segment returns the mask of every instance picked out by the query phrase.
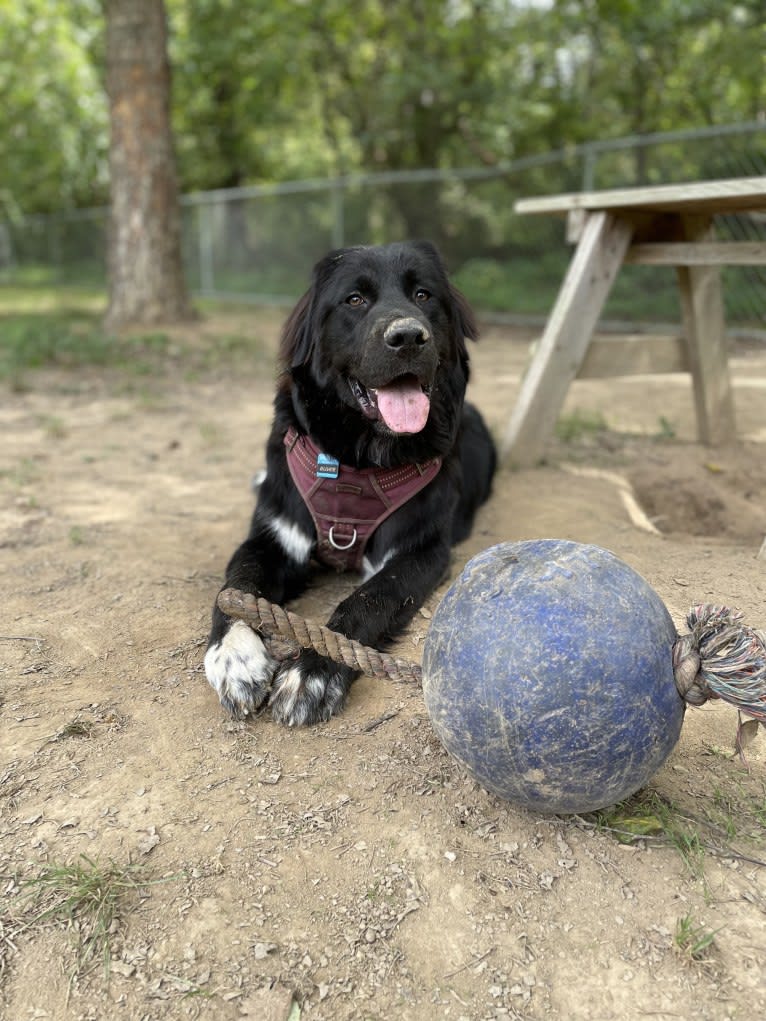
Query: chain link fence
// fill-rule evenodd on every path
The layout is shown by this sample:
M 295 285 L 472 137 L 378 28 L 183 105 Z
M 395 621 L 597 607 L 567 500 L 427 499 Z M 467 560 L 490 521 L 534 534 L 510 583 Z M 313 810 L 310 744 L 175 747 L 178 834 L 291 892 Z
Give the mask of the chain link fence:
M 305 289 L 313 263 L 329 249 L 351 244 L 383 243 L 402 238 L 427 238 L 439 245 L 456 283 L 486 317 L 540 317 L 549 311 L 569 259 L 562 222 L 555 218 L 518 216 L 512 211 L 515 200 L 522 196 L 766 174 L 766 121 L 596 142 L 484 169 L 387 173 L 197 193 L 182 198 L 185 267 L 192 291 L 200 296 L 244 302 L 289 304 Z M 0 224 L 0 279 L 104 287 L 106 278 L 107 210 L 93 209 L 51 216 L 29 216 L 21 222 Z M 626 266 L 619 276 L 605 312 L 605 319 L 635 323 L 678 322 L 680 315 L 673 271 L 662 267 Z M 766 326 L 766 267 L 726 267 L 722 273 L 729 325 Z M 719 238 L 766 241 L 766 216 L 754 214 L 722 217 L 715 223 Z

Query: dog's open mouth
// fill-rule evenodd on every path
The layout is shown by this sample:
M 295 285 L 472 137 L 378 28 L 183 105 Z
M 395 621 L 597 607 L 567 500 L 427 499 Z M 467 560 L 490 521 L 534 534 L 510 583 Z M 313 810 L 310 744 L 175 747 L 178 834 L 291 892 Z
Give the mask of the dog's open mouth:
M 363 413 L 372 420 L 382 420 L 393 433 L 410 434 L 418 433 L 425 427 L 430 409 L 430 387 L 424 385 L 413 375 L 405 375 L 377 388 L 366 387 L 357 380 L 350 377 L 349 382 L 352 391 Z

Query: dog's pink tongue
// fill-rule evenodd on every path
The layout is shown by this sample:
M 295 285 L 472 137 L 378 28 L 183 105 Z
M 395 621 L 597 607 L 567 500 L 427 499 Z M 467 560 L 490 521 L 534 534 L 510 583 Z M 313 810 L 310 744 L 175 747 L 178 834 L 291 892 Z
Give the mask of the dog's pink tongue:
M 425 427 L 430 409 L 430 401 L 414 378 L 397 381 L 377 390 L 377 402 L 380 415 L 387 426 L 395 433 L 417 433 Z

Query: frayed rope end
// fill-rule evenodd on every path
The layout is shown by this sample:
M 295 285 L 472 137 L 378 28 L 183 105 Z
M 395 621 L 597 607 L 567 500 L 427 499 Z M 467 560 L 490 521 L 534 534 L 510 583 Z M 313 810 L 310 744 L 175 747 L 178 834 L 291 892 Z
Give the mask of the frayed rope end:
M 743 615 L 739 610 L 708 604 L 701 604 L 691 608 L 687 616 L 687 624 L 691 633 L 679 636 L 673 647 L 673 664 L 677 689 L 682 698 L 690 704 L 698 706 L 713 698 L 719 698 L 733 705 L 743 713 L 759 721 L 766 726 L 766 632 L 752 628 L 742 623 Z

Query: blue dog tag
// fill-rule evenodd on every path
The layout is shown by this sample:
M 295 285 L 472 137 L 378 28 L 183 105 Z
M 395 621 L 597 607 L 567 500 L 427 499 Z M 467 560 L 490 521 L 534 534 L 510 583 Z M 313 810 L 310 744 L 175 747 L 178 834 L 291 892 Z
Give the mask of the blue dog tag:
M 338 479 L 340 462 L 329 455 L 320 452 L 317 456 L 317 465 L 315 474 L 317 478 L 323 478 Z

